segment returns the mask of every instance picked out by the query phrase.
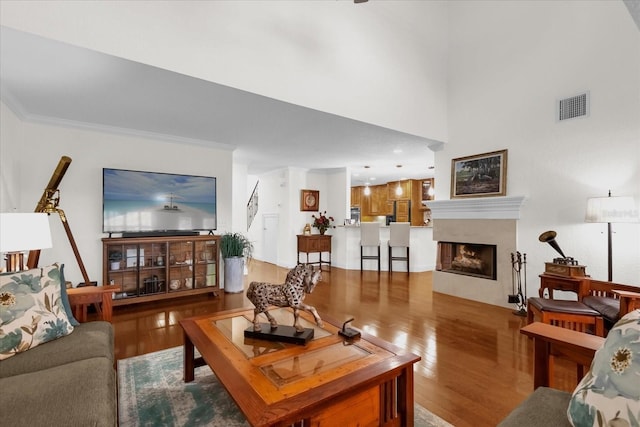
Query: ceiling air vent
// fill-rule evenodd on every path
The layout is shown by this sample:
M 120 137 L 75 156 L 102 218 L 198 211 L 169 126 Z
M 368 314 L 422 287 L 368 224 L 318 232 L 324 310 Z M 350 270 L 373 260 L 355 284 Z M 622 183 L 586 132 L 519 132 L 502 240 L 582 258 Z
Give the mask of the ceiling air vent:
M 558 101 L 558 110 L 557 117 L 558 121 L 568 120 L 573 118 L 589 116 L 589 91 L 569 98 L 562 99 Z

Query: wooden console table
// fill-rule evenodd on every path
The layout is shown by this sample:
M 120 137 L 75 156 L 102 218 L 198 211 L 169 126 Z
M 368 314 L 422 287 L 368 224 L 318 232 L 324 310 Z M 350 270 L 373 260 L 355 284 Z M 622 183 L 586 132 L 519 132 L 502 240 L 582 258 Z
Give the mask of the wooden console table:
M 544 290 L 547 289 L 549 293 L 549 298 L 553 300 L 553 294 L 554 290 L 568 291 L 576 293 L 579 301 L 587 292 L 588 286 L 588 277 L 568 277 L 544 273 L 539 276 L 541 281 L 539 291 L 539 296 L 543 297 Z
M 86 286 L 68 289 L 67 292 L 69 298 L 69 302 L 72 308 L 75 319 L 82 323 L 87 321 L 87 306 L 90 304 L 95 304 L 101 319 L 110 322 L 112 318 L 112 305 L 113 294 L 121 290 L 120 285 L 108 285 L 104 286 Z
M 300 259 L 300 253 L 306 253 L 306 264 L 318 264 L 321 270 L 322 268 L 322 264 L 328 264 L 330 270 L 331 266 L 331 235 L 322 235 L 318 234 L 316 235 L 297 235 L 297 264 L 301 264 Z M 309 253 L 318 253 L 318 261 L 314 262 L 309 262 Z M 328 252 L 329 256 L 328 261 L 322 259 L 322 252 Z

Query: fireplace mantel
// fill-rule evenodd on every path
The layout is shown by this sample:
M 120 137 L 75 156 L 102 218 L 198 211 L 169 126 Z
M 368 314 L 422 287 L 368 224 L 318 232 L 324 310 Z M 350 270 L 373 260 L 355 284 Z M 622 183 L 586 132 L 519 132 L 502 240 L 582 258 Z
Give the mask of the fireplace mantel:
M 461 199 L 445 200 L 436 200 L 427 202 L 427 206 L 431 211 L 431 219 L 520 219 L 520 210 L 525 201 L 525 196 L 511 196 L 509 197 L 488 197 Z

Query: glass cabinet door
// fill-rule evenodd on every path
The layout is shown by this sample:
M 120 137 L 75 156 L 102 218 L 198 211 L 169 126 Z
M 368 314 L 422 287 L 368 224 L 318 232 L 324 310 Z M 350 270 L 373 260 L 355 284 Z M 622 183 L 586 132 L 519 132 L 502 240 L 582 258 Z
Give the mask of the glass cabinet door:
M 193 267 L 194 263 L 193 242 L 190 241 L 186 242 L 169 243 L 169 292 L 174 292 L 193 288 Z
M 217 254 L 215 239 L 210 241 L 203 241 L 195 242 L 195 250 L 196 258 L 194 276 L 194 284 L 195 288 L 201 288 L 209 286 L 215 286 L 216 282 L 216 266 L 217 260 L 215 259 Z
M 139 245 L 138 267 L 139 271 L 139 280 L 140 286 L 139 291 L 139 295 L 146 295 L 166 292 L 166 243 L 148 243 Z

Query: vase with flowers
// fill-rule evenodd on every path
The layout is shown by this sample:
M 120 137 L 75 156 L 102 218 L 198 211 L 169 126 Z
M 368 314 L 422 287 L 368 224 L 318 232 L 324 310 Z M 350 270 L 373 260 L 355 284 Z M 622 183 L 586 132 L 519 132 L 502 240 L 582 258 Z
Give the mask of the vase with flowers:
M 332 216 L 327 216 L 325 211 L 321 213 L 319 211 L 316 217 L 316 214 L 312 214 L 313 222 L 312 227 L 317 228 L 321 235 L 324 235 L 327 229 L 335 227 L 331 224 L 334 219 Z

